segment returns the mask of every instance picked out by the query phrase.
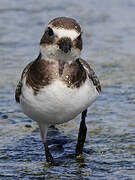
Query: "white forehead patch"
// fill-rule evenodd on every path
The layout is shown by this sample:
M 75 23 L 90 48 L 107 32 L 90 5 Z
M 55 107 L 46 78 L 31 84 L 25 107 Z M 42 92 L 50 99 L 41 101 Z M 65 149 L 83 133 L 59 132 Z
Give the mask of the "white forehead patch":
M 54 32 L 54 34 L 60 38 L 64 37 L 68 37 L 72 39 L 70 40 L 74 40 L 80 35 L 76 30 L 72 29 L 71 30 L 62 28 L 52 28 Z

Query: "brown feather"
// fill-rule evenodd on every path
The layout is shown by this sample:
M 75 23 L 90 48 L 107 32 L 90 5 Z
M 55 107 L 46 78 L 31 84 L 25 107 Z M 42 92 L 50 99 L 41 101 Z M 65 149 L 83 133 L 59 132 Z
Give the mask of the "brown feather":
M 93 70 L 87 62 L 82 59 L 80 59 L 81 64 L 83 65 L 86 70 L 87 68 L 88 76 L 92 81 L 94 86 L 96 86 L 97 91 L 100 92 L 101 92 L 101 87 L 100 82 L 98 78 Z

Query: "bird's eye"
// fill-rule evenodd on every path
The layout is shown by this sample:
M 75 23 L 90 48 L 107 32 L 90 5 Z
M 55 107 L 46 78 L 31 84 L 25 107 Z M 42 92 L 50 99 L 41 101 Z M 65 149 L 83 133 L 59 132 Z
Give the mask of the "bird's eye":
M 49 35 L 47 36 L 51 36 L 50 37 L 54 35 L 54 33 L 52 29 L 53 28 L 48 27 L 47 31 L 45 32 Z
M 79 41 L 81 38 L 82 34 L 80 32 L 80 34 L 77 38 Z

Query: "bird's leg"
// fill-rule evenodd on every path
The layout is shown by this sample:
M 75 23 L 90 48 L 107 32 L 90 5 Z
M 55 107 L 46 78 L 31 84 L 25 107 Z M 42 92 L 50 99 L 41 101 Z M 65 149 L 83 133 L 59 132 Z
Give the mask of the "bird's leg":
M 53 157 L 52 156 L 50 152 L 49 151 L 49 150 L 46 140 L 47 133 L 48 129 L 48 125 L 41 123 L 43 124 L 39 123 L 40 131 L 42 139 L 44 146 L 45 151 L 46 161 L 52 164 L 53 163 L 54 163 Z
M 87 113 L 87 109 L 82 112 L 82 113 L 80 126 L 78 135 L 78 139 L 76 147 L 76 152 L 75 153 L 76 157 L 77 157 L 83 154 L 83 148 L 86 137 L 87 129 L 85 122 L 85 120 Z
M 49 149 L 45 141 L 44 145 L 46 158 L 46 161 L 52 164 L 53 163 L 54 163 L 53 157 L 52 156 L 50 152 L 49 153 Z

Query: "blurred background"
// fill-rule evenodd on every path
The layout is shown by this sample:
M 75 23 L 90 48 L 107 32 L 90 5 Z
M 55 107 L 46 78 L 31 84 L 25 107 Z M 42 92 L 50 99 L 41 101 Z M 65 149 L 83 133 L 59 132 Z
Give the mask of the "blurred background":
M 135 179 L 135 84 L 135 0 L 86 0 L 82 1 L 72 0 L 65 1 L 61 0 L 52 1 L 48 0 L 29 1 L 23 0 L 19 1 L 15 0 L 0 0 L 0 179 L 65 179 L 90 179 L 94 180 L 105 179 L 109 180 L 120 179 Z M 66 16 L 74 18 L 79 22 L 83 30 L 83 50 L 81 56 L 91 64 L 99 78 L 102 86 L 102 92 L 100 96 L 94 104 L 89 109 L 87 121 L 88 132 L 84 150 L 85 158 L 81 161 L 76 161 L 74 157 L 74 152 L 77 139 L 80 117 L 80 115 L 74 120 L 62 125 L 57 126 L 58 130 L 50 130 L 48 138 L 49 146 L 54 157 L 59 165 L 50 167 L 45 162 L 44 151 L 38 127 L 35 123 L 23 114 L 19 106 L 15 103 L 14 96 L 14 92 L 22 71 L 25 66 L 32 60 L 36 58 L 39 52 L 39 42 L 45 28 L 49 21 L 58 16 Z

